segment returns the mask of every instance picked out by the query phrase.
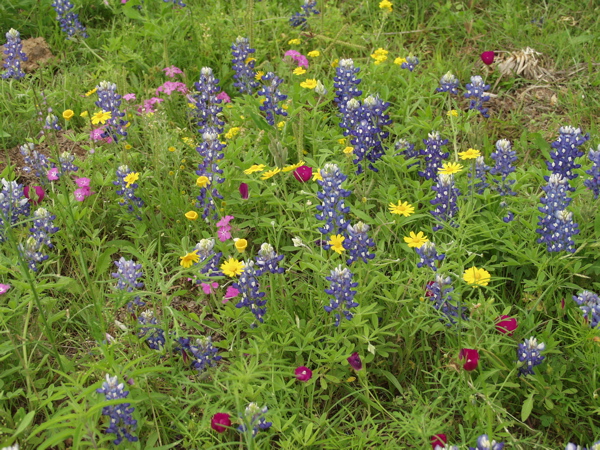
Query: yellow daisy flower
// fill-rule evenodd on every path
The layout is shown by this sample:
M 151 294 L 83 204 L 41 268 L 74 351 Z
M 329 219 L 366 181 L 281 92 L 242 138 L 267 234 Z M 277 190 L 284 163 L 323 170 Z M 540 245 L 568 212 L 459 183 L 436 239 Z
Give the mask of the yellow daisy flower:
M 265 74 L 264 71 L 257 71 L 255 75 L 255 79 L 258 81 L 260 81 L 261 80 L 263 75 Z
M 391 203 L 389 205 L 389 209 L 392 214 L 396 214 L 401 215 L 408 217 L 415 212 L 414 207 L 407 202 L 403 202 L 399 199 L 397 204 Z
M 198 262 L 200 258 L 198 254 L 194 251 L 195 252 L 188 253 L 184 256 L 180 257 L 180 265 L 185 268 L 190 268 L 193 264 Z
M 407 243 L 409 247 L 413 248 L 417 248 L 421 247 L 424 243 L 428 241 L 427 235 L 426 237 L 423 232 L 419 231 L 417 235 L 415 233 L 411 231 L 410 236 L 406 237 L 403 238 L 406 243 Z
M 92 95 L 97 92 L 97 88 L 95 88 L 91 90 L 86 93 L 85 94 L 86 97 L 88 97 Z
M 314 89 L 317 85 L 317 80 L 315 79 L 306 79 L 305 81 L 300 83 L 300 86 L 307 89 Z
M 296 75 L 302 75 L 306 73 L 306 71 L 303 67 L 299 66 L 293 70 L 293 74 Z
M 99 124 L 105 124 L 107 120 L 111 118 L 113 114 L 109 111 L 98 111 L 92 116 L 91 120 L 92 124 L 96 125 Z
M 123 180 L 126 182 L 126 188 L 128 188 L 133 184 L 139 179 L 139 173 L 132 172 L 125 176 Z
M 263 164 L 254 164 L 254 165 L 244 171 L 245 174 L 251 174 L 257 172 L 263 171 L 264 170 L 266 166 Z
M 352 154 L 354 150 L 354 147 L 348 146 L 344 148 L 343 153 L 348 154 Z
M 320 51 L 316 50 L 314 50 L 307 53 L 307 56 L 312 58 L 319 57 L 320 55 Z
M 233 258 L 229 258 L 228 260 L 223 263 L 220 267 L 221 271 L 227 276 L 232 277 L 240 275 L 243 271 L 245 266 L 243 261 L 238 260 Z
M 266 180 L 274 176 L 278 173 L 281 172 L 281 169 L 277 167 L 275 168 L 267 171 L 263 173 L 260 179 L 262 180 Z
M 481 286 L 487 286 L 491 278 L 490 273 L 484 269 L 479 269 L 474 266 L 472 268 L 466 269 L 463 275 L 463 280 L 474 287 Z
M 460 172 L 463 168 L 464 167 L 460 164 L 452 162 L 448 162 L 450 163 L 444 163 L 442 168 L 438 169 L 438 173 L 443 174 L 451 175 Z
M 304 165 L 306 163 L 303 161 L 301 161 L 297 163 L 296 164 L 287 166 L 282 169 L 282 172 L 286 173 L 297 169 L 298 168 Z
M 379 4 L 379 8 L 383 10 L 386 13 L 391 13 L 393 8 L 392 5 L 392 3 L 388 0 L 382 0 Z
M 345 237 L 341 235 L 332 235 L 328 243 L 331 247 L 331 249 L 341 255 L 344 250 L 345 252 L 345 247 L 344 249 L 343 244 Z
M 323 181 L 323 178 L 320 172 L 320 169 L 315 169 L 317 170 L 313 172 L 312 180 L 315 181 Z
M 299 45 L 301 44 L 301 40 L 296 38 L 288 41 L 288 45 Z
M 452 117 L 458 117 L 459 115 L 458 111 L 456 110 L 450 110 L 447 112 L 447 116 Z
M 406 58 L 397 57 L 394 61 L 394 64 L 398 65 L 402 65 L 403 63 L 407 62 Z
M 477 149 L 469 148 L 467 151 L 458 153 L 459 157 L 463 160 L 471 159 L 475 159 L 481 156 L 481 152 Z

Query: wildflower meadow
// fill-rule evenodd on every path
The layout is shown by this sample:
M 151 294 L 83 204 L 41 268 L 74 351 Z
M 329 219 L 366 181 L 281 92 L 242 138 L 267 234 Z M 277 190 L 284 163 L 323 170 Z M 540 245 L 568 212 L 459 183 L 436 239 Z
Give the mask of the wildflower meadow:
M 0 5 L 0 375 L 0 449 L 379 449 L 503 449 L 600 450 L 600 89 L 600 4 L 593 0 L 1 0 Z

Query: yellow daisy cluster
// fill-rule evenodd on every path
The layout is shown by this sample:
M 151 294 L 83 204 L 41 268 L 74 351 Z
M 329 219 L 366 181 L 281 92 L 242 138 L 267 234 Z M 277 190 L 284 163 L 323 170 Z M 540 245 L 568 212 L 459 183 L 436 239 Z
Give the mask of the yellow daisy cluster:
M 394 60 L 394 64 L 398 65 L 402 65 L 403 63 L 407 62 L 406 58 L 398 57 Z
M 288 41 L 288 45 L 299 45 L 301 44 L 301 40 L 297 38 L 296 38 Z
M 240 128 L 238 127 L 233 127 L 224 135 L 226 139 L 231 139 L 236 136 L 239 135 L 240 131 Z
M 391 13 L 393 9 L 392 3 L 388 0 L 382 0 L 379 4 L 379 8 L 383 10 L 386 13 Z
M 388 59 L 387 55 L 390 52 L 382 48 L 378 48 L 374 53 L 370 55 L 375 61 L 375 65 L 378 65 L 382 63 Z

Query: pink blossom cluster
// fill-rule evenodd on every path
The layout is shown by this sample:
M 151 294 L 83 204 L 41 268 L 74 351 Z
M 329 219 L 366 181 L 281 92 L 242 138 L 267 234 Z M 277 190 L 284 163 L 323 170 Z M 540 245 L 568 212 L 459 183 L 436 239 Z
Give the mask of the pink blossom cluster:
M 294 61 L 296 62 L 298 66 L 308 68 L 308 65 L 309 66 L 307 57 L 295 50 L 289 50 L 285 52 L 285 57 L 289 57 Z

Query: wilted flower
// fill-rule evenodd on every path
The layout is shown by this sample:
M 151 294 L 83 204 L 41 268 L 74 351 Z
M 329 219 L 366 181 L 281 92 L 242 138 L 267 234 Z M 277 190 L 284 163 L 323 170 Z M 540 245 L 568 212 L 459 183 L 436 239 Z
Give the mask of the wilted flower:
M 358 353 L 359 352 L 354 352 L 351 356 L 347 358 L 347 360 L 350 365 L 354 370 L 358 371 L 362 370 L 363 366 L 362 365 L 362 361 Z

